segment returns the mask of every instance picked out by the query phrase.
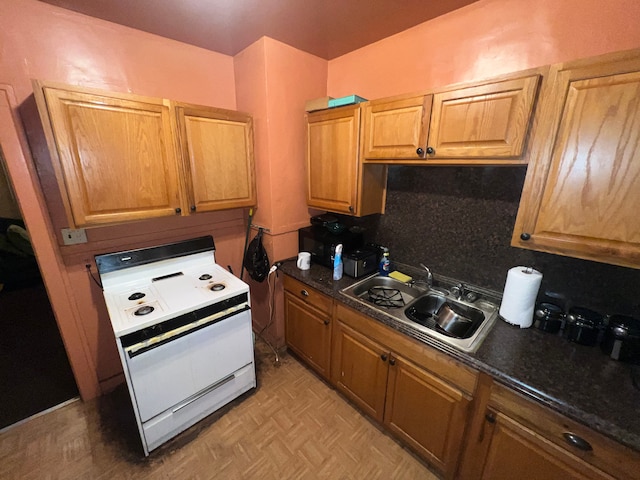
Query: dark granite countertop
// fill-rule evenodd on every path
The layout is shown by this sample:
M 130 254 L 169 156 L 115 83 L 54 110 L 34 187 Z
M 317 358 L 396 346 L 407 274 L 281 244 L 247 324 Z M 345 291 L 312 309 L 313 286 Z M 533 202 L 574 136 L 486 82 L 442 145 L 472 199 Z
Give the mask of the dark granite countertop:
M 295 261 L 285 261 L 280 268 L 282 272 L 328 295 L 369 316 L 455 357 L 458 361 L 490 375 L 496 380 L 565 415 L 623 444 L 640 451 L 640 416 L 637 411 L 640 404 L 640 391 L 633 386 L 630 365 L 612 360 L 597 347 L 584 346 L 569 342 L 560 336 L 547 333 L 534 328 L 521 329 L 498 319 L 479 349 L 474 353 L 467 353 L 450 347 L 434 338 L 417 337 L 393 319 L 345 296 L 339 291 L 357 281 L 346 276 L 339 281 L 333 281 L 330 269 L 312 263 L 311 270 L 301 271 L 295 265 Z

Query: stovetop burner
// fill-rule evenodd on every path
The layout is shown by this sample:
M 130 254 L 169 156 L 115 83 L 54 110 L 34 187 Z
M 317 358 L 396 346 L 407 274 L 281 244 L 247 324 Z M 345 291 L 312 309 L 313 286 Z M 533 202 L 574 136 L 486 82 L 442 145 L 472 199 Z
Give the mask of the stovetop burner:
M 120 337 L 133 332 L 228 299 L 249 290 L 247 285 L 215 262 L 215 249 L 212 237 L 208 236 L 160 246 L 101 255 L 96 256 L 96 261 L 102 282 L 109 315 L 116 337 Z
M 369 300 L 377 306 L 380 306 L 386 308 L 399 308 L 405 306 L 404 298 L 398 289 L 379 286 L 373 286 L 368 291 Z
M 147 315 L 153 312 L 154 311 L 154 307 L 149 305 L 145 305 L 135 310 L 134 315 L 138 316 L 142 316 Z

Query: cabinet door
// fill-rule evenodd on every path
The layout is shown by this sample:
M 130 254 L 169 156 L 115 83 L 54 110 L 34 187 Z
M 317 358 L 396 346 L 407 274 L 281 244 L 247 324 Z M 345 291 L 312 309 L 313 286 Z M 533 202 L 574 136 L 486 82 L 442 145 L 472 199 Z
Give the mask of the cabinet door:
M 252 119 L 249 115 L 226 110 L 178 103 L 175 107 L 178 127 L 180 147 L 185 173 L 190 210 L 199 212 L 252 206 L 256 204 L 255 176 Z
M 434 94 L 428 142 L 428 148 L 434 150 L 428 154 L 428 158 L 479 158 L 518 158 L 523 154 L 525 143 L 530 126 L 539 80 L 538 74 L 522 78 L 509 80 Z
M 388 369 L 388 351 L 380 345 L 355 331 L 338 320 L 334 327 L 332 379 L 338 389 L 355 403 L 366 413 L 381 423 L 383 419 Z
M 510 480 L 516 478 L 527 478 L 527 480 L 561 480 L 608 479 L 612 478 L 571 454 L 545 439 L 531 430 L 505 415 L 501 414 L 489 413 L 491 422 L 495 422 L 492 427 L 492 436 L 484 467 L 480 478 L 490 480 Z
M 363 115 L 363 158 L 368 159 L 420 159 L 425 157 L 432 99 L 432 95 L 422 95 L 405 98 L 372 101 L 365 104 Z
M 89 226 L 177 214 L 181 208 L 178 168 L 172 131 L 169 105 L 162 100 L 135 96 L 102 95 L 79 89 L 74 91 L 40 86 L 33 89 L 42 88 L 46 105 L 38 105 L 45 123 L 50 123 L 55 144 L 52 149 L 54 167 L 69 219 L 75 227 Z M 41 100 L 39 91 L 37 97 Z
M 541 135 L 545 143 L 537 146 L 525 183 L 512 245 L 636 268 L 640 268 L 640 217 L 637 212 L 640 201 L 640 69 L 640 52 L 630 55 L 616 55 L 617 61 L 598 59 L 555 67 L 552 71 L 552 92 L 546 97 L 542 119 L 548 130 Z
M 422 369 L 398 357 L 392 356 L 390 360 L 389 378 L 384 421 L 388 428 L 410 445 L 431 463 L 443 472 L 446 478 L 452 478 L 458 463 L 470 401 L 465 394 Z
M 297 299 L 290 293 L 285 291 L 284 298 L 285 332 L 286 344 L 310 366 L 326 379 L 329 379 L 330 371 L 331 337 L 331 322 L 328 314 L 321 312 Z
M 356 213 L 358 170 L 359 131 L 360 125 L 360 108 L 356 106 L 324 111 L 308 115 L 307 132 L 308 139 L 307 152 L 307 203 L 311 207 L 350 214 Z

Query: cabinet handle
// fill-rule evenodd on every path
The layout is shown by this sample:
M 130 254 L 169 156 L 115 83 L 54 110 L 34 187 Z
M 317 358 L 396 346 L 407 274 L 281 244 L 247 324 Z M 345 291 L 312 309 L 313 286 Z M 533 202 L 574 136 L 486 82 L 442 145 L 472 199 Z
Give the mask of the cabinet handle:
M 424 153 L 424 149 L 420 147 L 419 146 L 416 150 L 416 154 L 419 156 L 423 156 Z
M 381 357 L 382 361 L 385 361 L 386 363 L 388 356 L 387 358 L 387 354 L 383 354 L 385 353 L 381 354 L 380 359 Z
M 191 207 L 190 205 L 190 209 L 192 212 L 196 211 L 196 207 L 197 206 L 193 205 Z
M 396 360 L 392 355 L 389 359 L 389 363 L 392 367 L 393 366 L 396 364 Z
M 485 419 L 490 423 L 492 423 L 492 424 L 496 422 L 496 418 L 494 413 L 488 413 L 485 415 Z
M 180 214 L 182 210 L 181 209 L 180 207 L 176 208 L 175 207 L 175 212 L 176 214 Z
M 302 296 L 306 297 L 310 296 L 309 295 L 308 291 L 307 291 L 303 289 L 304 290 L 300 290 L 302 291 L 300 292 Z
M 521 240 L 526 241 L 530 240 L 531 236 L 530 234 L 525 232 L 520 235 Z
M 330 321 L 325 319 L 324 322 L 323 320 L 324 325 L 328 326 L 330 323 Z
M 569 432 L 564 432 L 563 436 L 565 440 L 568 444 L 577 448 L 583 451 L 589 451 L 593 450 L 593 449 L 590 443 L 579 436 Z
M 431 155 L 435 154 L 435 149 L 432 147 L 427 147 L 426 149 L 426 153 L 429 155 Z

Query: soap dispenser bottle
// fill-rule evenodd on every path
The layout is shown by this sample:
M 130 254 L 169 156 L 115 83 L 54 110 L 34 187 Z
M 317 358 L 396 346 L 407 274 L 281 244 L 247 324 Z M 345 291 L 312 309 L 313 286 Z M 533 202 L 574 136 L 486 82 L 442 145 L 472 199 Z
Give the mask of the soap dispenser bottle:
M 342 244 L 338 244 L 335 248 L 334 258 L 333 271 L 333 280 L 340 280 L 343 275 L 343 268 L 342 251 L 343 247 Z
M 390 267 L 389 252 L 388 248 L 385 247 L 383 251 L 383 255 L 381 260 L 379 264 L 379 274 L 382 276 L 388 276 L 390 272 Z

